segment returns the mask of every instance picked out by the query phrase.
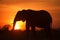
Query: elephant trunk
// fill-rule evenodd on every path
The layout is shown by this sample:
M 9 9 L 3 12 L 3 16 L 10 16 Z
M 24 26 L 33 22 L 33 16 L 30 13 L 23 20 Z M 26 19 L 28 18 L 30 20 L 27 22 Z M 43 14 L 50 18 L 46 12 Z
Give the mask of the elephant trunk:
M 13 29 L 12 29 L 13 31 L 17 20 L 14 19 L 13 25 Z

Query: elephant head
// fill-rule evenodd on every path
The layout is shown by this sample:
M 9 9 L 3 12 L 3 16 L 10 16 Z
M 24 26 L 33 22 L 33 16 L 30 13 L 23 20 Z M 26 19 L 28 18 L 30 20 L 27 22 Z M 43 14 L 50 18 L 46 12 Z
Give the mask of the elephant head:
M 20 21 L 23 20 L 21 21 L 29 20 L 29 18 L 30 18 L 33 11 L 34 10 L 29 10 L 31 9 L 27 10 L 18 11 L 14 19 L 13 25 L 13 29 L 14 29 L 16 22 L 16 21 Z
M 15 25 L 17 21 L 22 21 L 20 20 L 25 21 L 26 17 L 25 10 L 21 10 L 23 11 L 18 11 L 14 19 L 13 24 L 13 31 L 15 26 Z

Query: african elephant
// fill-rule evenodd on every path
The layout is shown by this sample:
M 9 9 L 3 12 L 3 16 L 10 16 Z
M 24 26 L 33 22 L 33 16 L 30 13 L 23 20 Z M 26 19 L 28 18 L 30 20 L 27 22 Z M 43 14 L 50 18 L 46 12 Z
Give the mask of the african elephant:
M 29 34 L 29 29 L 31 26 L 32 32 L 34 32 L 33 34 L 35 34 L 35 26 L 36 27 L 44 28 L 47 32 L 48 30 L 48 35 L 50 35 L 50 30 L 51 32 L 50 25 L 52 22 L 52 18 L 50 14 L 48 14 L 50 13 L 44 10 L 34 11 L 36 10 L 21 10 L 23 11 L 18 11 L 14 19 L 13 26 L 14 27 L 16 23 L 16 21 L 21 21 L 19 20 L 25 21 L 26 19 L 26 25 L 27 37 Z M 14 28 L 13 27 L 13 29 L 14 29 Z
M 26 29 L 28 32 L 30 25 L 31 27 L 33 32 L 35 30 L 35 26 L 42 28 L 44 28 L 50 30 L 50 25 L 52 22 L 52 17 L 51 16 L 47 11 L 43 10 L 36 11 L 34 10 L 21 10 L 23 11 L 18 11 L 14 19 L 13 26 L 14 28 L 16 21 L 21 21 L 19 20 L 25 21 L 26 19 Z

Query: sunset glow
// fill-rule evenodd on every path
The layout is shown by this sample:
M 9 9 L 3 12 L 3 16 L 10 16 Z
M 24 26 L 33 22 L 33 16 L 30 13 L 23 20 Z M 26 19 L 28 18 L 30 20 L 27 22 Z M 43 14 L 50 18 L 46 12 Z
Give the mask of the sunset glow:
M 21 31 L 25 30 L 25 26 L 26 22 L 21 21 L 17 21 L 14 29 L 17 30 L 23 30 Z
M 0 0 L 0 24 L 1 28 L 0 26 L 1 29 L 4 25 L 8 24 L 12 25 L 10 24 L 13 24 L 13 21 L 18 11 L 20 11 L 24 9 L 27 10 L 27 9 L 38 10 L 47 10 L 51 15 L 53 19 L 52 26 L 53 24 L 52 28 L 60 28 L 60 0 Z M 18 27 L 15 27 L 15 29 L 22 29 L 19 27 L 18 26 L 19 25 L 21 24 L 17 22 L 15 26 L 16 26 Z M 24 29 L 25 28 L 24 24 L 25 26 L 25 21 L 23 24 L 24 28 L 21 28 Z

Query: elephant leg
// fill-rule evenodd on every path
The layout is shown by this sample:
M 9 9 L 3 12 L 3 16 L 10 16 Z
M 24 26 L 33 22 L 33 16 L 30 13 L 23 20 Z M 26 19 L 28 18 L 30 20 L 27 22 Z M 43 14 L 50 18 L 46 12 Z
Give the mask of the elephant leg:
M 31 26 L 32 34 L 32 39 L 35 40 L 36 36 L 35 26 Z
M 45 28 L 46 35 L 49 40 L 53 39 L 52 38 L 51 31 L 51 29 L 49 25 L 48 28 Z
M 26 21 L 26 30 L 27 40 L 29 40 L 29 27 L 30 27 L 28 23 Z
M 35 32 L 35 26 L 31 26 L 32 33 L 33 32 Z

